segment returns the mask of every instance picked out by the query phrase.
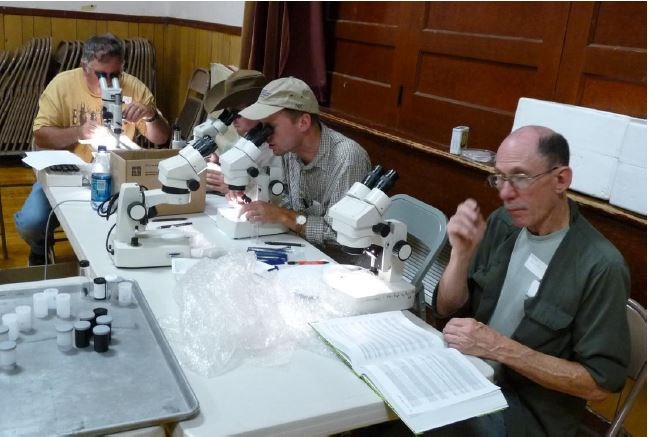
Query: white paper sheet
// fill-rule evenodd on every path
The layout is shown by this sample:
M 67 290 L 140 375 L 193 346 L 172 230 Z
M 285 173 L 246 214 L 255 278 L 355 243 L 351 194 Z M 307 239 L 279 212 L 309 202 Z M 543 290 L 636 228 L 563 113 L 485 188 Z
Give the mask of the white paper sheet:
M 87 165 L 84 161 L 76 155 L 68 151 L 52 150 L 43 150 L 35 152 L 26 152 L 26 156 L 22 161 L 33 168 L 39 171 L 52 165 L 73 164 L 81 167 Z

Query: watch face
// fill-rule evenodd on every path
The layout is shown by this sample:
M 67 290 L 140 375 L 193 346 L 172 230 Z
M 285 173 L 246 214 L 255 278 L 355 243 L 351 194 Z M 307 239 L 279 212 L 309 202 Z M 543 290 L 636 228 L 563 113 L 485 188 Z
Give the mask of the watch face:
M 298 215 L 296 218 L 296 223 L 299 225 L 303 225 L 305 224 L 307 220 L 305 216 L 303 215 Z

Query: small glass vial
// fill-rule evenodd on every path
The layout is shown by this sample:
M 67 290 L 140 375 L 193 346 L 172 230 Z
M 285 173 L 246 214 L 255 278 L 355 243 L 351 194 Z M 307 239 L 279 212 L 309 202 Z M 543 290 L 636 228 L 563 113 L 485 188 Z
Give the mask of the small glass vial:
M 105 325 L 98 325 L 93 328 L 93 334 L 94 340 L 93 342 L 95 351 L 101 353 L 108 351 L 109 344 L 109 340 L 110 328 Z
M 105 278 L 102 277 L 98 277 L 94 279 L 93 296 L 95 300 L 105 300 L 106 298 L 106 282 Z
M 101 315 L 103 316 L 99 316 L 96 318 L 96 322 L 97 326 L 104 325 L 109 327 L 110 328 L 109 337 L 109 342 L 111 341 L 112 337 L 112 324 L 113 320 L 112 316 L 108 315 Z
M 9 329 L 6 325 L 2 324 L 0 324 L 0 342 L 6 341 L 9 340 Z
M 68 319 L 71 314 L 71 298 L 70 294 L 66 293 L 61 293 L 56 296 L 56 308 L 57 316 L 62 319 Z
M 89 346 L 91 335 L 91 322 L 83 320 L 74 323 L 75 346 L 78 348 L 84 348 Z
M 57 338 L 57 345 L 60 351 L 69 351 L 72 347 L 72 334 L 73 324 L 66 322 L 60 322 L 56 324 Z
M 90 264 L 88 260 L 79 260 L 79 276 L 88 277 L 89 277 L 89 268 Z
M 48 288 L 44 290 L 44 293 L 47 298 L 48 309 L 55 310 L 56 308 L 56 302 L 55 298 L 59 291 L 57 288 Z
M 132 298 L 132 290 L 133 284 L 130 282 L 120 282 L 118 285 L 118 304 L 121 306 L 127 306 L 131 304 Z
M 16 365 L 16 341 L 7 340 L 7 341 L 0 342 L 0 368 L 7 370 L 12 370 Z
M 32 310 L 31 306 L 27 305 L 21 305 L 14 308 L 17 316 L 18 326 L 19 330 L 23 332 L 27 332 L 31 331 L 32 325 Z
M 111 299 L 115 299 L 117 296 L 118 277 L 115 275 L 105 275 L 106 285 L 106 298 L 110 300 Z
M 17 314 L 13 313 L 7 313 L 2 316 L 2 324 L 9 328 L 8 335 L 10 341 L 16 341 L 18 337 L 18 331 L 19 333 Z
M 40 292 L 33 295 L 33 300 L 34 316 L 38 318 L 44 318 L 48 316 L 48 306 L 47 297 L 44 292 Z

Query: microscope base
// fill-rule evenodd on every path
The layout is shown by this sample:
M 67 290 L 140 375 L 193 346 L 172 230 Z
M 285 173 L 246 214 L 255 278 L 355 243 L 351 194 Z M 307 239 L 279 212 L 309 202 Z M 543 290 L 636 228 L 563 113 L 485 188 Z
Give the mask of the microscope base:
M 241 239 L 259 236 L 282 234 L 289 231 L 286 227 L 277 223 L 262 223 L 254 224 L 247 221 L 232 217 L 231 216 L 234 210 L 231 208 L 219 208 L 216 216 L 213 216 L 218 228 L 229 237 L 235 239 Z
M 140 246 L 132 246 L 123 242 L 115 240 L 113 243 L 114 254 L 113 255 L 113 261 L 116 267 L 123 268 L 134 268 L 170 266 L 173 258 L 177 257 L 190 258 L 190 246 L 188 238 L 179 239 L 172 242 L 157 238 L 142 238 L 140 241 Z
M 361 314 L 408 309 L 413 306 L 416 292 L 413 285 L 401 278 L 392 282 L 386 282 L 366 269 L 351 265 L 335 265 L 327 268 L 323 273 L 323 280 L 338 293 L 338 298 L 345 309 L 357 314 Z

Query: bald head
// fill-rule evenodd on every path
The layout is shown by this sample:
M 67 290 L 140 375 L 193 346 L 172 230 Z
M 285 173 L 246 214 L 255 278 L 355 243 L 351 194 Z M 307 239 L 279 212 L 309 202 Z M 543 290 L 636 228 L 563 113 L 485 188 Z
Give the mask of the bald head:
M 500 148 L 514 148 L 525 147 L 537 154 L 553 166 L 568 166 L 570 153 L 568 143 L 562 135 L 546 127 L 542 126 L 529 125 L 517 129 L 510 134 L 501 144 Z

